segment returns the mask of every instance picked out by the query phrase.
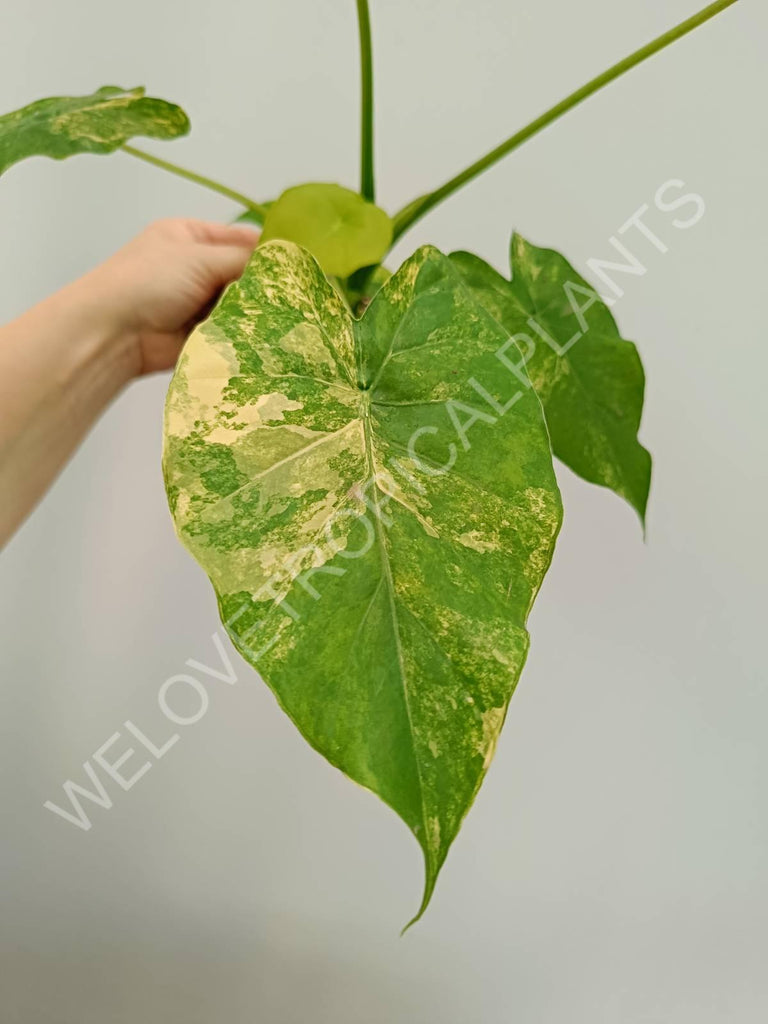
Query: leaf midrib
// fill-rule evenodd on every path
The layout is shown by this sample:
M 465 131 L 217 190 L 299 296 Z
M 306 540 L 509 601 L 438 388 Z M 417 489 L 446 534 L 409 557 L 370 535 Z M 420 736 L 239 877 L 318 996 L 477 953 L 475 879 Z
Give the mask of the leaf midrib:
M 378 497 L 380 489 L 377 479 L 378 475 L 376 471 L 370 417 L 370 392 L 364 392 L 362 396 L 362 412 L 364 447 L 369 477 L 373 484 L 375 531 L 381 556 L 382 574 L 386 584 L 390 607 L 392 628 L 397 655 L 415 770 L 419 789 L 422 835 L 418 838 L 428 862 L 432 860 L 429 848 L 427 829 L 427 818 L 424 797 L 424 786 L 416 748 L 413 722 L 410 705 L 407 680 L 400 637 L 399 622 L 396 604 L 396 595 L 387 545 L 380 514 L 381 510 Z M 432 867 L 431 863 L 427 874 L 431 874 Z

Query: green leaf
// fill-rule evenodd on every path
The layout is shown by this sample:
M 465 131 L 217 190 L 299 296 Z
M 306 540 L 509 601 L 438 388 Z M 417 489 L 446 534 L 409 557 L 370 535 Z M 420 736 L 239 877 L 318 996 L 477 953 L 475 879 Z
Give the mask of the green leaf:
M 515 233 L 511 242 L 511 282 L 478 257 L 466 252 L 452 253 L 450 258 L 476 297 L 518 342 L 526 355 L 526 369 L 543 405 L 555 455 L 585 480 L 612 489 L 634 507 L 644 522 L 651 477 L 651 456 L 637 439 L 643 406 L 644 371 L 635 345 L 623 339 L 607 306 L 563 256 L 553 250 L 536 247 Z
M 244 223 L 251 224 L 261 228 L 264 222 L 264 217 L 258 211 L 251 209 L 247 209 L 234 219 L 233 223 L 238 224 Z M 268 211 L 273 204 L 272 200 L 261 204 L 262 208 Z
M 237 648 L 259 671 L 308 742 L 351 778 L 376 793 L 402 817 L 421 845 L 427 870 L 421 915 L 430 898 L 439 869 L 488 768 L 529 644 L 526 619 L 551 557 L 562 515 L 544 416 L 534 391 L 516 376 L 523 356 L 492 317 L 473 299 L 448 258 L 429 246 L 418 250 L 379 290 L 361 320 L 353 319 L 311 255 L 291 243 L 273 242 L 257 248 L 241 280 L 229 286 L 209 318 L 188 339 L 171 383 L 166 404 L 164 470 L 167 492 L 179 537 L 207 572 L 217 593 L 221 615 Z
M 343 284 L 342 294 L 356 317 L 361 316 L 375 295 L 383 285 L 392 275 L 389 269 L 380 264 L 374 267 L 365 267 L 348 278 Z
M 39 154 L 59 160 L 80 153 L 111 153 L 135 136 L 146 136 L 158 139 L 171 139 L 188 133 L 190 125 L 187 116 L 181 108 L 163 100 L 145 96 L 143 87 L 128 90 L 106 85 L 92 95 L 81 97 L 54 97 L 40 100 L 0 118 L 0 174 L 19 161 Z
M 385 212 L 355 192 L 335 184 L 304 184 L 286 190 L 270 208 L 264 224 L 262 241 L 278 239 L 292 241 L 309 250 L 320 264 L 326 274 L 344 278 L 360 268 L 380 262 L 390 246 L 392 235 L 392 222 Z

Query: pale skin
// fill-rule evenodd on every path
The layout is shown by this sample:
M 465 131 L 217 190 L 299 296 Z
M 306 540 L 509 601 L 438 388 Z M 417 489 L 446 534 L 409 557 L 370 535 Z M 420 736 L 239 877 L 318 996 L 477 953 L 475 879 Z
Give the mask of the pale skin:
M 0 547 L 4 544 L 32 510 L 100 414 L 130 381 L 143 375 L 172 368 L 191 329 L 206 313 L 224 287 L 240 276 L 258 240 L 258 233 L 250 228 L 183 219 L 157 221 L 101 265 L 0 329 Z

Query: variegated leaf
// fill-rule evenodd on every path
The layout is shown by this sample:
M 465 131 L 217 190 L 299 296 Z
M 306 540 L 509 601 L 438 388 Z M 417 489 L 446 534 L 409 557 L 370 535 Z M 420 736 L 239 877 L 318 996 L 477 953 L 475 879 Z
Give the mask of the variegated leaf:
M 137 135 L 159 139 L 172 139 L 189 132 L 189 120 L 181 108 L 166 101 L 146 96 L 143 87 L 128 90 L 106 85 L 92 95 L 80 97 L 55 97 L 39 100 L 0 118 L 0 174 L 19 161 L 37 154 L 59 159 L 82 153 L 111 153 Z
M 379 795 L 407 823 L 423 849 L 427 875 L 420 915 L 429 901 L 439 869 L 488 768 L 529 644 L 525 621 L 551 558 L 562 511 L 542 409 L 533 389 L 521 381 L 521 354 L 504 329 L 475 301 L 448 258 L 429 246 L 419 250 L 380 288 L 362 319 L 354 321 L 312 257 L 295 244 L 271 241 L 257 249 L 241 280 L 229 287 L 207 321 L 197 328 L 186 344 L 168 392 L 163 473 L 178 536 L 209 574 L 224 622 L 237 648 L 259 671 L 309 743 L 350 777 Z
M 644 371 L 635 345 L 621 337 L 613 316 L 602 299 L 558 252 L 534 246 L 515 233 L 511 243 L 511 282 L 478 257 L 466 252 L 453 253 L 450 257 L 477 298 L 518 341 L 526 354 L 526 367 L 544 407 L 554 453 L 575 472 L 588 481 L 608 487 L 629 502 L 644 521 L 651 476 L 651 456 L 638 440 L 644 393 Z

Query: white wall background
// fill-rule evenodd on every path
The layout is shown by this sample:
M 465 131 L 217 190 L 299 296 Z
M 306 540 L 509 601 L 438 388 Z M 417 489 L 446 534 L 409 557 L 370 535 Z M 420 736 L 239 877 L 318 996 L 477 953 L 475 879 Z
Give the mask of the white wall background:
M 210 712 L 127 794 L 115 790 L 112 811 L 93 809 L 93 831 L 85 834 L 42 808 L 127 718 L 158 736 L 157 689 L 191 657 L 212 663 L 216 611 L 207 579 L 174 539 L 159 473 L 164 377 L 137 383 L 111 409 L 0 561 L 0 821 L 0 1019 L 11 1024 L 420 1023 L 437 1024 L 762 1024 L 768 1015 L 768 742 L 764 612 L 766 473 L 765 418 L 765 8 L 756 0 L 745 0 L 568 116 L 420 224 L 396 255 L 427 239 L 446 249 L 471 247 L 503 267 L 510 229 L 563 250 L 577 265 L 610 252 L 607 239 L 668 177 L 682 178 L 707 201 L 706 218 L 686 233 L 657 213 L 648 220 L 670 247 L 666 256 L 639 244 L 649 273 L 631 280 L 616 311 L 625 334 L 639 342 L 649 378 L 642 436 L 656 458 L 647 545 L 628 506 L 562 471 L 566 519 L 554 565 L 532 617 L 533 648 L 490 775 L 447 862 L 430 912 L 402 941 L 397 934 L 421 896 L 421 854 L 396 816 L 308 750 L 255 674 L 241 662 L 237 687 L 212 686 Z M 96 0 L 11 0 L 3 13 L 0 108 L 6 111 L 48 94 L 89 92 L 103 83 L 137 84 L 184 105 L 193 120 L 191 137 L 153 150 L 264 199 L 302 179 L 357 182 L 356 33 L 352 0 L 134 1 L 128 6 Z M 518 0 L 374 0 L 380 201 L 390 209 L 441 181 L 587 78 L 694 11 L 693 0 Z M 29 162 L 10 171 L 0 186 L 0 320 L 11 317 L 104 257 L 154 217 L 184 214 L 229 219 L 232 204 L 124 156 Z

